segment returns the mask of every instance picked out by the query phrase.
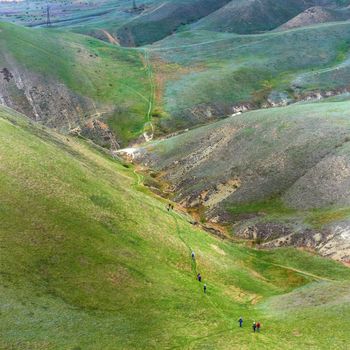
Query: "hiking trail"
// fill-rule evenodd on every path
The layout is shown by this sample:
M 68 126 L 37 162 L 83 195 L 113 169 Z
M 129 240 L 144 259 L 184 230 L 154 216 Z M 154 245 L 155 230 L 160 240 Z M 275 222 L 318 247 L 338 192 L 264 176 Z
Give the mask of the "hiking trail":
M 149 49 L 144 48 L 146 49 L 141 50 L 143 51 L 144 64 L 145 68 L 148 78 L 150 86 L 150 95 L 148 99 L 148 108 L 146 118 L 146 122 L 144 125 L 144 131 L 143 135 L 147 143 L 148 142 L 152 140 L 153 140 L 154 134 L 154 128 L 151 115 L 154 103 L 155 87 L 153 79 L 153 75 L 152 68 L 149 57 Z M 150 128 L 151 132 L 149 135 L 149 130 Z

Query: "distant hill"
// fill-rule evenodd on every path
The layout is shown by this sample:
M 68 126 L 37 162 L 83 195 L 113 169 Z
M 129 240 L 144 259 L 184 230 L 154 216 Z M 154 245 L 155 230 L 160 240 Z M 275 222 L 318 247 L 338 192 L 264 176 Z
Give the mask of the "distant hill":
M 151 57 L 153 57 L 156 77 L 163 84 L 158 88 L 163 92 L 159 102 L 160 118 L 158 124 L 167 132 L 209 122 L 241 111 L 285 105 L 301 100 L 316 99 L 346 92 L 349 86 L 349 73 L 350 23 L 331 23 L 286 31 L 272 32 L 256 35 L 240 35 L 229 33 L 216 33 L 205 31 L 188 31 L 171 36 L 150 46 Z M 162 65 L 156 66 L 161 61 Z
M 350 0 L 199 0 L 151 0 L 137 1 L 134 9 L 132 0 L 73 1 L 69 0 L 58 0 L 47 3 L 41 0 L 32 1 L 0 2 L 0 21 L 6 21 L 29 26 L 38 27 L 47 26 L 47 13 L 50 18 L 50 27 L 63 28 L 76 32 L 86 34 L 107 41 L 120 43 L 125 46 L 140 46 L 153 43 L 189 26 L 197 30 L 206 30 L 244 34 L 265 32 L 276 28 L 292 20 L 285 28 L 289 28 L 316 23 L 347 19 L 345 6 L 350 5 Z M 318 15 L 313 14 L 307 9 L 318 6 Z
M 285 30 L 312 25 L 320 23 L 330 22 L 343 21 L 350 19 L 350 8 L 339 9 L 335 9 L 320 7 L 311 7 L 282 25 L 277 29 L 281 30 Z
M 247 348 L 256 337 L 248 326 L 249 318 L 260 319 L 264 326 L 266 348 L 301 348 L 304 340 L 300 337 L 287 337 L 291 329 L 301 331 L 309 327 L 308 338 L 321 347 L 339 346 L 349 341 L 349 335 L 334 305 L 334 297 L 344 313 L 350 311 L 345 299 L 349 290 L 350 270 L 340 264 L 304 253 L 287 249 L 271 252 L 262 252 L 216 238 L 188 223 L 189 218 L 183 213 L 166 212 L 166 201 L 154 197 L 142 184 L 142 175 L 134 175 L 134 169 L 109 156 L 84 141 L 59 135 L 6 108 L 0 107 L 0 150 L 1 158 L 0 193 L 1 199 L 0 212 L 1 314 L 0 348 L 5 349 L 136 349 L 164 348 L 193 346 L 232 349 L 237 344 Z M 300 293 L 304 299 L 320 305 L 317 309 L 289 309 L 280 314 L 282 296 L 287 298 L 289 306 L 300 302 Z M 236 320 L 242 315 L 248 324 L 241 331 L 232 331 L 237 327 Z M 327 328 L 321 335 L 314 325 L 322 322 Z M 197 271 L 203 275 L 203 282 L 196 281 Z M 196 252 L 196 261 L 191 261 L 191 249 Z M 207 294 L 203 294 L 203 283 L 207 283 Z
M 132 20 L 117 30 L 117 35 L 121 43 L 126 46 L 139 46 L 152 43 L 162 39 L 172 33 L 181 26 L 191 23 L 209 14 L 229 2 L 229 0 L 171 0 L 162 3 L 141 14 L 140 16 Z
M 232 0 L 225 6 L 194 24 L 194 29 L 199 29 L 216 31 L 231 32 L 242 34 L 257 33 L 271 30 L 286 22 L 312 6 L 334 6 L 347 4 L 350 1 L 324 0 L 260 0 Z

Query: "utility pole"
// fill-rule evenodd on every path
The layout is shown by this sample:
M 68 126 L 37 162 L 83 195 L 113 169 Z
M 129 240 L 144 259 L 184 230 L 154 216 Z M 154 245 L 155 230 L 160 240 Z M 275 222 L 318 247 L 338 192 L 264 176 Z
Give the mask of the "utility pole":
M 50 6 L 51 5 L 47 4 L 47 12 L 46 10 L 47 14 L 47 27 L 51 26 L 50 13 Z

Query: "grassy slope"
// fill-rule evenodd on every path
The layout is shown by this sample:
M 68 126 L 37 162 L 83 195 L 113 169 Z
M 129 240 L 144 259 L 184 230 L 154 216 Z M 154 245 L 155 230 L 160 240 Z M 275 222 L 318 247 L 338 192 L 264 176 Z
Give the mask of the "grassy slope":
M 4 55 L 11 58 L 20 66 L 42 76 L 43 80 L 47 77 L 51 77 L 64 84 L 70 89 L 76 93 L 93 99 L 103 111 L 103 105 L 117 107 L 116 112 L 108 118 L 108 122 L 119 138 L 125 143 L 140 134 L 143 130 L 143 126 L 146 121 L 151 88 L 141 52 L 116 47 L 88 37 L 70 33 L 64 33 L 53 30 L 35 29 L 30 29 L 8 24 L 0 23 L 0 44 Z
M 0 123 L 1 175 L 0 179 L 1 259 L 1 327 L 0 348 L 7 349 L 109 349 L 184 347 L 197 348 L 232 348 L 239 345 L 243 349 L 297 348 L 309 343 L 326 350 L 331 344 L 340 348 L 349 338 L 348 331 L 338 323 L 348 322 L 350 315 L 348 304 L 342 304 L 343 317 L 339 319 L 334 308 L 330 306 L 308 309 L 306 314 L 289 312 L 287 322 L 270 308 L 254 307 L 255 302 L 290 291 L 309 282 L 326 279 L 350 281 L 350 270 L 334 262 L 292 250 L 258 251 L 220 241 L 192 227 L 178 214 L 166 212 L 164 203 L 148 194 L 138 183 L 140 179 L 129 169 L 84 143 L 63 137 L 33 125 L 9 110 L 0 109 Z M 249 325 L 253 318 L 262 320 L 264 331 L 260 336 L 252 336 Z M 195 271 L 200 271 L 208 285 L 208 295 L 204 295 L 195 279 Z M 243 314 L 248 324 L 243 330 L 237 330 L 236 319 Z M 191 264 L 190 249 L 197 251 L 197 265 Z M 326 330 L 320 334 L 315 325 L 320 323 L 320 316 Z M 292 329 L 302 333 L 301 337 L 293 336 Z M 338 291 L 337 282 L 329 282 L 333 287 Z
M 205 112 L 198 113 L 198 109 L 212 109 L 215 118 L 232 112 L 232 106 L 238 104 L 250 104 L 256 108 L 263 106 L 272 91 L 283 92 L 286 98 L 293 99 L 312 90 L 318 90 L 320 85 L 321 90 L 346 88 L 349 74 L 348 58 L 350 34 L 350 24 L 344 23 L 328 24 L 277 33 L 269 33 L 261 35 L 239 35 L 224 33 L 216 33 L 204 31 L 190 31 L 177 34 L 151 46 L 156 64 L 161 60 L 170 67 L 177 65 L 178 74 L 170 73 L 165 68 L 161 78 L 166 81 L 161 106 L 169 117 L 165 121 L 166 126 L 171 129 L 184 127 L 205 121 Z M 181 69 L 185 73 L 181 76 Z
M 254 111 L 230 118 L 198 128 L 174 137 L 150 144 L 148 148 L 153 157 L 152 165 L 159 171 L 165 171 L 169 179 L 179 186 L 178 191 L 184 199 L 188 194 L 201 193 L 207 190 L 214 184 L 226 183 L 230 178 L 239 178 L 242 182 L 240 187 L 223 205 L 236 218 L 241 214 L 254 214 L 263 213 L 266 220 L 289 220 L 294 217 L 306 224 L 318 229 L 333 222 L 348 218 L 350 214 L 349 200 L 339 200 L 346 189 L 341 190 L 341 170 L 330 172 L 327 180 L 332 190 L 322 192 L 325 184 L 315 187 L 313 183 L 318 183 L 323 178 L 315 173 L 300 190 L 295 182 L 301 178 L 320 162 L 334 156 L 342 156 L 348 152 L 347 144 L 350 126 L 349 101 L 342 102 L 302 103 L 286 107 Z M 211 141 L 227 137 L 222 130 L 232 131 L 230 138 L 219 147 Z M 307 207 L 301 206 L 302 202 L 309 203 Z M 299 202 L 295 205 L 297 197 Z

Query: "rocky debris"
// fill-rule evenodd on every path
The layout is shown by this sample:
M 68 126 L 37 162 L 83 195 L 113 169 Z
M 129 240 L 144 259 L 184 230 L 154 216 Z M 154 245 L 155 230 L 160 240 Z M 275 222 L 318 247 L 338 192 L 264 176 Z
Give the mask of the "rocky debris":
M 350 220 L 344 220 L 342 221 L 334 222 L 326 227 L 328 234 L 328 240 L 322 246 L 321 241 L 318 250 L 322 255 L 328 256 L 337 260 L 340 260 L 346 263 L 350 263 Z
M 273 240 L 281 237 L 285 237 L 290 235 L 292 231 L 289 227 L 279 223 L 267 222 L 268 223 L 260 222 L 256 222 L 258 223 L 245 225 L 245 223 L 240 223 L 234 226 L 233 226 L 235 234 L 240 237 L 251 240 L 255 240 L 261 242 Z
M 11 68 L 7 68 L 5 72 L 2 69 L 2 74 L 6 74 L 7 79 L 0 80 L 0 99 L 3 104 L 24 114 L 34 120 L 42 123 L 47 126 L 63 131 L 67 131 L 81 124 L 81 120 L 85 119 L 87 115 L 96 114 L 96 107 L 93 101 L 85 97 L 80 96 L 72 92 L 63 84 L 50 78 L 43 79 L 43 77 L 27 70 L 14 66 Z
M 183 199 L 181 203 L 184 207 L 191 208 L 200 206 L 204 206 L 210 210 L 210 208 L 215 208 L 215 206 L 223 201 L 235 192 L 240 186 L 240 180 L 233 178 L 221 183 L 207 187 L 207 189 L 198 193 L 193 193 L 189 196 Z M 194 177 L 193 184 L 195 184 L 196 180 Z
M 97 144 L 107 148 L 113 151 L 120 149 L 120 146 L 116 139 L 114 135 L 109 128 L 107 124 L 100 120 L 96 119 L 91 119 L 82 127 L 79 134 L 91 140 Z
M 290 91 L 280 91 L 272 90 L 265 99 L 257 103 L 250 102 L 238 103 L 231 105 L 215 103 L 211 104 L 200 104 L 186 111 L 186 122 L 190 125 L 200 125 L 230 117 L 238 116 L 243 113 L 260 109 L 267 109 L 287 106 L 297 102 L 312 101 L 317 101 L 331 97 L 342 95 L 350 92 L 348 88 L 344 87 L 331 90 L 314 90 L 305 92 L 302 86 L 298 86 L 298 78 L 291 86 Z
M 316 229 L 310 228 L 300 223 L 255 222 L 249 221 L 245 223 L 240 223 L 234 226 L 234 234 L 239 237 L 246 239 L 253 240 L 262 248 L 269 248 L 286 247 L 290 246 L 304 248 L 319 253 L 320 255 L 344 262 L 350 262 L 350 222 L 346 221 L 332 224 L 322 229 Z
M 350 205 L 350 145 L 346 144 L 343 146 L 340 145 L 336 151 L 338 154 L 328 156 L 313 167 L 303 176 L 296 181 L 283 196 L 283 201 L 291 207 L 306 209 L 328 207 L 336 204 L 342 206 Z M 343 141 L 346 142 L 346 136 Z

